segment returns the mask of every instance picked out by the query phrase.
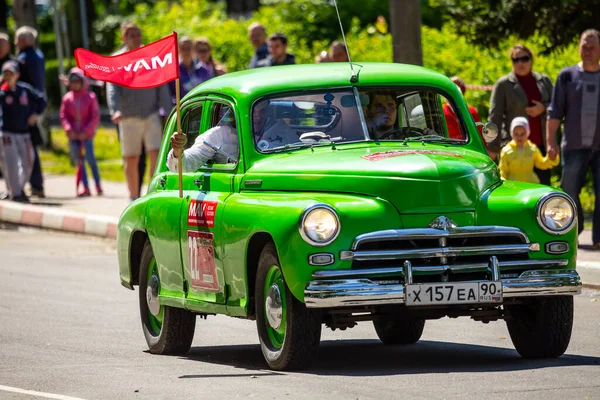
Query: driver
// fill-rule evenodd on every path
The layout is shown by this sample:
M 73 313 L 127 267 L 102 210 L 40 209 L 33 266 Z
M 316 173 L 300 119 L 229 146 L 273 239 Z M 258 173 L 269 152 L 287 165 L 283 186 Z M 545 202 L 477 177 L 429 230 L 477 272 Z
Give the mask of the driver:
M 378 93 L 377 92 L 369 94 L 369 105 L 367 110 L 367 114 L 369 119 L 368 124 L 371 129 L 371 137 L 374 139 L 378 139 L 387 133 L 393 130 L 397 119 L 397 106 L 393 96 L 388 93 Z
M 183 172 L 194 171 L 210 161 L 217 163 L 228 163 L 228 157 L 218 152 L 208 144 L 221 149 L 225 153 L 237 156 L 239 152 L 239 147 L 237 131 L 234 124 L 220 124 L 208 130 L 203 134 L 198 136 L 192 146 L 188 149 L 184 150 L 187 138 L 183 133 L 174 132 L 170 140 L 172 148 L 167 157 L 167 167 L 172 172 L 178 172 L 178 157 L 183 157 L 182 164 Z M 255 143 L 260 150 L 277 147 L 287 144 L 299 142 L 296 132 L 287 126 L 284 121 L 279 120 L 272 124 L 268 124 L 268 101 L 264 101 L 257 104 L 253 110 L 253 127 Z
M 178 132 L 174 132 L 170 140 L 172 148 L 167 157 L 167 167 L 172 172 L 178 172 L 178 166 L 177 157 L 183 157 L 182 162 L 183 172 L 195 171 L 210 160 L 216 163 L 227 163 L 229 158 L 218 152 L 210 146 L 207 143 L 222 150 L 228 154 L 236 156 L 239 154 L 239 147 L 236 127 L 234 123 L 219 124 L 197 137 L 193 145 L 189 149 L 183 150 L 187 140 L 187 135 Z M 226 116 L 221 120 L 223 121 L 228 117 Z

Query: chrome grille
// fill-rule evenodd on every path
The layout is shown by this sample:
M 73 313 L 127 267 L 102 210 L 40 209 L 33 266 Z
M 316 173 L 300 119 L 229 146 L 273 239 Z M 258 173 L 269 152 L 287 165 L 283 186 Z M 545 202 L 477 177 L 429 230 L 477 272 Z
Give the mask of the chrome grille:
M 530 263 L 528 253 L 539 250 L 539 244 L 530 242 L 526 234 L 517 228 L 496 226 L 473 226 L 469 227 L 446 227 L 446 229 L 427 228 L 421 229 L 405 229 L 380 231 L 359 235 L 354 241 L 350 250 L 340 252 L 341 260 L 352 260 L 352 270 L 363 270 L 367 273 L 376 271 L 385 275 L 385 271 L 402 271 L 405 261 L 410 262 L 418 282 L 439 282 L 441 274 L 444 281 L 490 278 L 490 258 L 495 257 L 502 271 L 525 268 Z

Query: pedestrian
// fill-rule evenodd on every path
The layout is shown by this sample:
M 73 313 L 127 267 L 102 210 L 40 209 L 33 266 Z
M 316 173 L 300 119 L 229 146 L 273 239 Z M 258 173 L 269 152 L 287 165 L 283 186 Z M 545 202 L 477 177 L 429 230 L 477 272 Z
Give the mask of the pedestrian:
M 267 58 L 269 54 L 268 46 L 266 42 L 267 36 L 266 30 L 264 26 L 258 22 L 255 22 L 250 25 L 248 29 L 249 39 L 251 43 L 255 50 L 253 55 L 249 64 L 249 68 L 258 68 L 258 62 L 262 60 Z
M 501 151 L 499 166 L 502 178 L 515 181 L 534 183 L 540 183 L 539 178 L 534 172 L 534 167 L 541 170 L 550 169 L 559 164 L 559 157 L 554 153 L 552 157 L 543 155 L 537 146 L 529 140 L 530 130 L 528 119 L 524 117 L 515 117 L 511 123 L 510 130 L 512 139 L 509 143 L 505 145 Z
M 20 80 L 30 85 L 41 94 L 45 94 L 45 62 L 43 53 L 36 46 L 36 41 L 38 34 L 37 30 L 29 26 L 22 26 L 15 32 L 15 44 L 18 51 L 18 60 L 20 64 Z M 42 124 L 40 124 L 43 115 L 38 118 L 38 122 L 30 127 L 30 132 L 33 145 L 34 157 L 34 163 L 32 172 L 29 180 L 31 187 L 31 194 L 40 198 L 45 198 L 43 175 L 41 164 L 37 147 L 43 143 L 41 131 Z
M 295 57 L 287 52 L 288 40 L 286 35 L 278 32 L 269 36 L 268 45 L 269 56 L 262 60 L 258 61 L 257 67 L 287 65 L 295 64 Z
M 11 54 L 11 48 L 10 39 L 7 33 L 0 32 L 0 69 L 6 61 L 13 60 L 17 60 Z
M 197 60 L 201 62 L 204 66 L 204 67 L 208 69 L 210 78 L 223 75 L 227 73 L 225 67 L 220 63 L 215 61 L 212 55 L 212 47 L 207 37 L 198 37 L 194 42 L 194 49 Z
M 19 81 L 19 63 L 9 60 L 2 65 L 3 82 L 0 86 L 0 105 L 2 113 L 2 128 L 0 132 L 0 164 L 7 184 L 8 192 L 2 195 L 2 199 L 10 199 L 21 202 L 30 202 L 24 191 L 25 183 L 29 180 L 33 166 L 34 154 L 29 127 L 34 125 L 46 106 L 45 96 L 29 85 Z
M 521 44 L 515 44 L 511 50 L 510 55 L 512 63 L 512 71 L 498 80 L 494 86 L 492 92 L 488 119 L 497 125 L 501 133 L 496 140 L 488 144 L 488 148 L 493 152 L 494 158 L 502 145 L 509 141 L 510 135 L 509 129 L 511 121 L 516 117 L 520 116 L 528 118 L 531 132 L 529 140 L 538 146 L 543 156 L 545 153 L 546 109 L 550 103 L 552 95 L 552 81 L 547 75 L 536 72 L 532 70 L 534 60 L 532 50 Z M 536 168 L 535 172 L 543 185 L 551 185 L 551 170 L 540 170 Z
M 188 36 L 182 36 L 179 40 L 178 48 L 179 52 L 179 66 L 180 76 L 179 81 L 181 98 L 187 94 L 191 89 L 211 78 L 208 68 L 202 63 L 194 58 L 193 42 Z M 168 83 L 171 92 L 172 102 L 174 106 L 176 102 L 175 80 Z
M 458 119 L 452 107 L 448 102 L 443 105 L 443 110 L 445 115 L 449 136 L 450 138 L 461 139 L 465 139 L 466 136 L 462 133 Z M 464 81 L 460 78 L 456 76 L 450 78 L 455 85 L 457 85 L 464 97 L 466 91 L 466 85 Z M 476 108 L 468 104 L 468 109 L 471 116 L 475 122 L 480 122 L 481 120 L 478 113 Z
M 154 171 L 162 138 L 163 125 L 160 114 L 167 115 L 172 107 L 168 85 L 163 85 L 155 88 L 143 89 L 132 89 L 107 82 L 107 99 L 112 121 L 118 125 L 122 153 L 124 160 L 124 168 L 131 201 L 137 199 L 140 194 L 140 183 L 144 178 L 139 172 L 139 161 L 144 147 L 150 161 L 150 177 Z M 122 25 L 122 36 L 125 44 L 115 55 L 140 48 L 142 44 L 141 29 L 135 23 L 127 22 Z
M 100 118 L 99 105 L 95 94 L 88 90 L 88 82 L 81 69 L 75 67 L 70 70 L 68 78 L 69 91 L 63 96 L 60 108 L 60 120 L 68 138 L 71 157 L 78 160 L 78 171 L 84 189 L 76 195 L 80 197 L 87 197 L 91 195 L 88 182 L 87 172 L 85 166 L 85 159 L 88 163 L 94 178 L 97 196 L 101 196 L 103 192 L 101 185 L 100 176 L 94 152 L 93 140 Z
M 330 62 L 329 54 L 326 50 L 322 50 L 315 58 L 315 63 L 321 63 Z
M 330 45 L 329 54 L 329 60 L 332 62 L 348 62 L 349 60 L 347 48 L 343 42 L 336 40 Z
M 579 234 L 584 230 L 584 219 L 579 195 L 585 183 L 587 171 L 591 168 L 595 197 L 593 216 L 592 239 L 594 249 L 600 250 L 600 31 L 591 28 L 580 35 L 579 52 L 582 61 L 575 65 L 565 68 L 559 72 L 550 105 L 546 135 L 547 150 L 549 154 L 556 154 L 559 150 L 556 140 L 556 131 L 564 120 L 564 129 L 560 146 L 562 153 L 562 167 L 561 186 L 564 191 L 571 196 L 577 205 Z

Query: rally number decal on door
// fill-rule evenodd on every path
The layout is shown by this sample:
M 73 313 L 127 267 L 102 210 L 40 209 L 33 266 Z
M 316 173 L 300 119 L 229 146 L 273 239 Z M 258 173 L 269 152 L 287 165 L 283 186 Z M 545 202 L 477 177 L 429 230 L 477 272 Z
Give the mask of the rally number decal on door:
M 188 222 L 187 220 L 189 226 L 204 227 L 213 228 L 216 214 L 216 210 L 218 202 L 215 201 L 191 200 L 188 210 Z
M 188 254 L 191 282 L 192 287 L 209 291 L 219 291 L 219 285 L 216 270 L 214 255 L 214 238 L 213 233 L 208 232 L 188 231 Z

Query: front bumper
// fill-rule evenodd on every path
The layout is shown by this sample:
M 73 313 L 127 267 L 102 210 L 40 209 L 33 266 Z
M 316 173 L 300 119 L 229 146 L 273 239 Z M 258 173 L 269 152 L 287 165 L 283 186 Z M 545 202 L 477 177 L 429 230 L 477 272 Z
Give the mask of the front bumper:
M 346 271 L 345 277 L 342 271 L 320 271 L 313 274 L 313 278 L 319 278 L 308 283 L 304 292 L 305 303 L 308 308 L 332 308 L 352 306 L 398 304 L 405 304 L 405 284 L 383 284 L 371 279 L 378 274 L 389 274 L 393 272 L 388 269 L 379 271 L 375 270 L 368 271 L 369 277 L 348 277 L 358 271 Z M 574 295 L 581 293 L 581 281 L 578 273 L 574 270 L 565 270 L 539 269 L 523 271 L 517 278 L 499 278 L 496 265 L 496 270 L 492 277 L 502 282 L 503 298 L 535 296 L 562 295 Z M 334 279 L 321 279 L 327 277 L 327 272 L 336 272 L 339 277 L 328 276 Z M 412 282 L 412 276 L 405 275 L 405 281 Z M 406 265 L 403 270 L 406 274 Z

